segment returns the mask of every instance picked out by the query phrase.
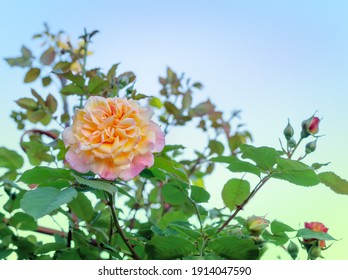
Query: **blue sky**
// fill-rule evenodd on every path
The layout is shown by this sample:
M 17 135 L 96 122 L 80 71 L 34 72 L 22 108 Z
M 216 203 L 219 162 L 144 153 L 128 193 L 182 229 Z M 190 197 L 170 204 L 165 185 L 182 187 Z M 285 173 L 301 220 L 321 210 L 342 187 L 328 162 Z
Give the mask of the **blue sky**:
M 242 120 L 252 132 L 257 146 L 266 145 L 278 147 L 278 140 L 289 117 L 299 134 L 299 123 L 318 110 L 317 116 L 324 117 L 319 130 L 325 135 L 318 143 L 318 152 L 307 161 L 332 162 L 330 169 L 348 179 L 346 160 L 348 155 L 347 148 L 348 60 L 348 3 L 344 1 L 305 1 L 301 0 L 283 1 L 221 1 L 85 1 L 0 1 L 0 8 L 3 12 L 0 22 L 0 33 L 1 37 L 0 52 L 1 57 L 12 57 L 18 54 L 22 44 L 38 49 L 37 42 L 30 39 L 32 35 L 43 30 L 43 23 L 47 22 L 53 31 L 64 30 L 74 38 L 82 34 L 85 27 L 89 30 L 99 29 L 100 33 L 96 35 L 92 47 L 94 54 L 91 58 L 89 66 L 100 66 L 107 70 L 113 63 L 121 62 L 121 70 L 132 70 L 138 75 L 137 88 L 142 92 L 152 95 L 159 91 L 158 76 L 164 73 L 166 66 L 171 66 L 176 72 L 184 72 L 195 80 L 201 80 L 205 87 L 197 96 L 197 102 L 209 97 L 224 113 L 236 109 L 242 109 Z M 328 258 L 348 258 L 348 254 L 340 247 L 348 247 L 347 225 L 342 224 L 341 217 L 348 207 L 348 197 L 335 195 L 322 186 L 309 190 L 276 182 L 259 194 L 244 214 L 268 215 L 290 223 L 295 227 L 306 220 L 321 220 L 326 223 L 333 235 L 344 239 L 325 253 Z M 12 69 L 0 59 L 0 90 L 2 98 L 0 116 L 7 137 L 2 137 L 0 144 L 18 150 L 18 133 L 15 126 L 8 116 L 15 107 L 13 100 L 29 95 L 29 86 L 22 84 L 24 73 L 19 69 Z M 169 135 L 168 143 L 182 143 L 192 150 L 197 144 L 198 132 L 185 128 Z M 221 187 L 231 176 L 222 167 L 209 182 L 214 185 L 218 182 Z M 220 189 L 206 186 L 214 195 L 215 202 L 219 204 Z M 191 135 L 184 139 L 181 135 Z

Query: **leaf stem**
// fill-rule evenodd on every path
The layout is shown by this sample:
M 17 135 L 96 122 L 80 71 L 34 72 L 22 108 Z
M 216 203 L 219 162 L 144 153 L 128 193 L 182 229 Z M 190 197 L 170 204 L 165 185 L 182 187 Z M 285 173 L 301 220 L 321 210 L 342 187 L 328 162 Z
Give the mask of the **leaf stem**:
M 222 231 L 232 220 L 232 219 L 236 217 L 237 215 L 245 206 L 256 194 L 269 179 L 271 178 L 272 174 L 269 174 L 261 180 L 260 181 L 255 187 L 254 189 L 249 195 L 243 202 L 240 206 L 239 204 L 236 209 L 232 214 L 217 231 L 216 233 L 218 233 Z
M 137 254 L 132 245 L 132 244 L 129 243 L 129 240 L 125 235 L 119 223 L 119 221 L 117 217 L 114 205 L 114 198 L 112 194 L 107 193 L 108 199 L 108 205 L 110 208 L 113 220 L 117 231 L 120 236 L 130 251 L 134 259 L 139 260 L 141 259 L 139 255 Z
M 303 139 L 304 139 L 302 136 L 292 151 L 288 156 L 289 159 L 291 159 L 294 154 L 294 153 Z

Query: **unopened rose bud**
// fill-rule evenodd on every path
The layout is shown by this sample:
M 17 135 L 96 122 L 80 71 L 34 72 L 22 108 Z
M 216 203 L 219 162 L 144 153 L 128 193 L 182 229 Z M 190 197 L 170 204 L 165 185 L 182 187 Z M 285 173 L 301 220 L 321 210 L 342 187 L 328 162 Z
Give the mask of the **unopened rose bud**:
M 321 257 L 321 248 L 318 246 L 313 246 L 309 249 L 308 254 L 308 256 L 310 260 L 314 260 L 318 258 L 319 257 Z
M 288 147 L 290 148 L 294 148 L 295 147 L 297 143 L 296 142 L 293 138 L 292 138 L 288 140 L 287 143 Z
M 312 116 L 312 117 L 302 122 L 302 126 L 301 137 L 304 138 L 308 137 L 309 135 L 313 135 L 317 133 L 319 130 L 319 125 L 320 119 L 317 117 Z
M 260 236 L 263 232 L 265 229 L 265 228 L 269 226 L 269 221 L 261 217 L 253 216 L 251 217 L 250 217 L 246 220 L 245 225 L 250 234 L 254 236 Z
M 291 257 L 295 260 L 297 258 L 299 251 L 299 247 L 294 242 L 290 241 L 289 246 L 288 244 L 287 250 Z
M 316 147 L 317 140 L 307 143 L 306 148 L 305 146 L 305 150 L 306 154 L 309 154 L 315 151 Z
M 292 126 L 290 125 L 290 121 L 288 121 L 288 123 L 283 132 L 284 135 L 287 140 L 290 140 L 294 134 L 294 130 Z

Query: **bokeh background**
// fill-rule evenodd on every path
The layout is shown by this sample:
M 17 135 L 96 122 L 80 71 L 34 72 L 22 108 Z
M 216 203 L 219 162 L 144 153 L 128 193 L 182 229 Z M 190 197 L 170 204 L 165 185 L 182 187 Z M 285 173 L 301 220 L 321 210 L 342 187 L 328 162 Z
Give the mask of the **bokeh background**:
M 33 34 L 43 30 L 43 23 L 47 22 L 53 31 L 66 30 L 73 40 L 83 33 L 83 29 L 101 31 L 94 38 L 94 43 L 91 47 L 94 53 L 87 66 L 99 66 L 106 71 L 113 63 L 121 62 L 121 70 L 133 70 L 137 76 L 137 90 L 150 95 L 159 92 L 158 75 L 164 75 L 167 65 L 179 73 L 184 72 L 194 80 L 200 80 L 204 85 L 204 90 L 197 95 L 196 103 L 209 97 L 222 111 L 227 113 L 234 109 L 242 109 L 242 121 L 252 133 L 257 146 L 267 145 L 279 148 L 279 139 L 289 117 L 299 136 L 301 121 L 316 112 L 322 119 L 319 132 L 326 135 L 318 140 L 318 151 L 307 158 L 307 162 L 332 162 L 328 168 L 343 177 L 348 178 L 347 166 L 348 74 L 348 2 L 335 0 L 290 0 L 271 0 L 159 1 L 147 0 L 113 1 L 109 0 L 89 1 L 0 0 L 0 57 L 14 57 L 18 55 L 23 44 L 35 50 L 39 49 L 38 42 L 31 39 Z M 241 214 L 245 217 L 254 214 L 282 221 L 296 228 L 302 228 L 305 221 L 321 221 L 329 228 L 329 233 L 340 240 L 324 253 L 325 259 L 348 259 L 348 225 L 347 221 L 348 197 L 336 194 L 323 185 L 305 188 L 278 181 L 268 183 Z M 20 69 L 10 68 L 2 58 L 0 64 L 0 110 L 1 130 L 0 145 L 19 151 L 19 133 L 9 116 L 11 111 L 16 108 L 14 100 L 30 94 L 29 86 L 23 84 L 24 72 Z M 191 126 L 170 132 L 167 140 L 169 144 L 183 144 L 189 150 L 207 145 Z M 207 190 L 213 194 L 209 207 L 222 206 L 220 195 L 223 184 L 233 175 L 220 166 L 207 183 Z M 264 259 L 288 258 L 281 249 L 271 247 Z M 34 83 L 32 87 L 41 87 Z M 302 260 L 306 254 L 300 254 Z

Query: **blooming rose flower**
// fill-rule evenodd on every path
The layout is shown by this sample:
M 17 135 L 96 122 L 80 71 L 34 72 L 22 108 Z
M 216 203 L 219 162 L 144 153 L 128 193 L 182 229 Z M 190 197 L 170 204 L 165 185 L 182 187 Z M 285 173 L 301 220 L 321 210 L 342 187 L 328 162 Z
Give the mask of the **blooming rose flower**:
M 309 135 L 313 135 L 319 132 L 319 125 L 320 119 L 317 117 L 315 117 L 313 116 L 308 119 L 303 121 L 302 124 L 302 130 L 301 134 L 302 138 L 308 137 Z
M 250 231 L 251 234 L 256 236 L 260 236 L 269 225 L 269 221 L 262 217 L 254 216 L 252 216 L 248 218 L 245 223 L 246 228 Z
M 305 228 L 309 229 L 316 232 L 322 232 L 326 233 L 328 232 L 328 228 L 325 227 L 324 224 L 323 224 L 319 222 L 305 222 Z M 325 248 L 326 246 L 326 244 L 324 240 L 319 240 L 319 244 L 320 248 Z M 304 239 L 304 243 L 309 243 L 313 241 L 318 240 L 314 238 L 312 239 Z
M 66 160 L 71 167 L 77 171 L 83 173 L 90 171 L 107 180 L 113 180 L 119 177 L 124 180 L 130 180 L 139 174 L 144 168 L 152 166 L 154 162 L 153 152 L 161 152 L 165 144 L 164 134 L 158 125 L 151 120 L 153 113 L 151 109 L 140 106 L 135 100 L 123 98 L 107 98 L 92 96 L 86 102 L 84 109 L 76 109 L 72 126 L 65 129 L 62 136 L 65 145 L 70 147 L 66 155 Z

